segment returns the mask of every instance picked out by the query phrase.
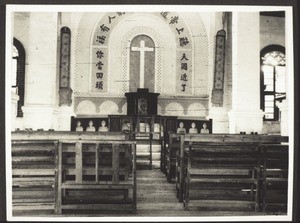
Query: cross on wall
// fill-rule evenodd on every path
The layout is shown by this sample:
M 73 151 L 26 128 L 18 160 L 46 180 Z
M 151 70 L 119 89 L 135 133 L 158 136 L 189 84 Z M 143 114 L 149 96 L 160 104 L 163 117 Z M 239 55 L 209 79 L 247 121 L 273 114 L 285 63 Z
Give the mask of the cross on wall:
M 150 52 L 154 51 L 154 48 L 148 47 L 145 46 L 145 41 L 143 40 L 140 41 L 140 46 L 138 47 L 132 47 L 131 49 L 132 51 L 136 51 L 140 52 L 140 88 L 144 88 L 145 76 L 145 52 Z

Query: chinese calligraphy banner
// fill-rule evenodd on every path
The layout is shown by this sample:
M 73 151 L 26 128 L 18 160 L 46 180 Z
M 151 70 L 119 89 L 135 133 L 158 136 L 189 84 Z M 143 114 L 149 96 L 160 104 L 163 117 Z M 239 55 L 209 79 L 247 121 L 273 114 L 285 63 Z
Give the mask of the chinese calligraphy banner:
M 176 92 L 179 94 L 188 94 L 186 95 L 192 94 L 192 51 L 184 50 L 186 51 L 178 50 L 177 49 L 177 53 L 176 60 L 177 66 L 176 73 L 177 71 L 176 80 Z
M 93 54 L 92 59 L 91 79 L 91 91 L 98 92 L 107 92 L 108 86 L 108 72 L 107 74 L 108 62 L 108 52 L 107 48 L 93 48 L 92 53 Z

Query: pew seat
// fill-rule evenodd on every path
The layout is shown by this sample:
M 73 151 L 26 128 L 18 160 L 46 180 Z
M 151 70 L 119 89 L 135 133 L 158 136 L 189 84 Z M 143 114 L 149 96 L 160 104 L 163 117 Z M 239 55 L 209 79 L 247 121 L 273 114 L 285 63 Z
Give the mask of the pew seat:
M 262 183 L 262 210 L 266 212 L 286 212 L 287 210 L 288 181 L 288 144 L 267 144 L 265 145 L 261 145 L 262 156 L 263 160 Z
M 54 140 L 12 140 L 12 195 L 13 215 L 19 215 L 29 213 L 34 213 L 38 215 L 50 214 L 54 214 L 55 204 L 56 182 L 56 172 L 55 170 L 58 141 Z
M 240 143 L 236 142 L 218 143 L 214 142 L 210 143 L 204 142 L 190 142 L 189 150 L 184 152 L 187 160 L 184 171 L 184 180 L 182 185 L 184 206 L 187 210 L 194 200 L 198 201 L 210 199 L 220 201 L 220 204 L 224 210 L 230 204 L 225 201 L 236 202 L 236 206 L 239 207 L 238 203 L 246 202 L 246 210 L 259 211 L 259 193 L 256 192 L 259 191 L 260 169 L 259 146 L 255 143 Z M 232 208 L 235 207 L 231 203 Z
M 59 161 L 58 164 L 58 181 L 57 206 L 57 215 L 71 210 L 73 211 L 77 210 L 102 211 L 123 210 L 136 211 L 136 151 L 135 142 L 131 141 L 96 141 L 78 140 L 76 141 L 68 140 L 59 141 L 58 152 Z

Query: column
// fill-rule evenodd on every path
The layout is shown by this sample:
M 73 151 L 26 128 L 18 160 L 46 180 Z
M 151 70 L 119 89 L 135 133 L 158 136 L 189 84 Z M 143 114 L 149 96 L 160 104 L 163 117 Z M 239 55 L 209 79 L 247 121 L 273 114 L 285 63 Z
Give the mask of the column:
M 46 130 L 54 128 L 55 117 L 56 109 L 55 111 L 56 95 L 56 87 L 57 83 L 56 79 L 57 71 L 57 13 L 36 13 L 30 13 L 29 26 L 29 42 L 26 54 L 27 55 L 25 89 L 25 106 L 23 107 L 24 117 L 24 128 L 31 128 L 34 130 L 41 128 Z
M 286 51 L 285 49 L 286 57 L 286 82 L 285 80 L 286 86 L 286 99 L 279 103 L 277 105 L 280 111 L 281 133 L 281 135 L 286 136 L 292 136 L 291 132 L 293 132 L 293 125 L 297 123 L 295 122 L 294 121 L 294 113 L 291 107 L 293 108 L 293 103 L 295 95 L 294 94 L 294 86 L 295 86 L 293 78 L 294 73 L 293 52 L 293 37 L 292 32 L 293 34 L 293 28 L 291 24 L 293 23 L 292 18 L 291 16 L 286 16 L 285 25 L 285 32 L 286 36 L 289 36 L 289 38 L 285 38 L 285 43 Z M 291 128 L 291 131 L 288 129 Z
M 289 108 L 288 110 L 289 104 L 287 99 L 286 99 L 281 102 L 282 103 L 277 103 L 277 105 L 280 111 L 280 131 L 282 136 L 289 136 Z
M 209 111 L 209 117 L 208 115 L 207 119 L 212 119 L 212 129 L 214 134 L 220 133 L 224 134 L 229 132 L 228 128 L 229 123 L 228 118 L 228 112 L 226 107 L 211 107 Z
M 229 113 L 229 133 L 238 133 L 242 130 L 248 134 L 251 132 L 256 132 L 261 133 L 263 122 L 263 113 L 260 109 L 260 54 L 259 49 L 260 41 L 259 34 L 260 36 L 259 27 L 259 12 L 233 12 L 232 19 L 232 109 Z

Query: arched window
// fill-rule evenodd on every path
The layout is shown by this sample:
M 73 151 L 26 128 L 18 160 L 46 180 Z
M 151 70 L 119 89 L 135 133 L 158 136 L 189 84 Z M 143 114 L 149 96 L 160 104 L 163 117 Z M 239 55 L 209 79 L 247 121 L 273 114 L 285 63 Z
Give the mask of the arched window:
M 17 108 L 17 117 L 23 117 L 22 106 L 24 106 L 25 83 L 25 51 L 23 46 L 20 41 L 19 41 L 15 38 L 13 39 L 12 56 L 12 75 L 11 77 L 12 91 L 18 95 L 19 95 L 18 107 Z
M 264 48 L 261 52 L 261 109 L 265 112 L 264 119 L 270 121 L 275 121 L 279 120 L 279 110 L 276 104 L 277 101 L 281 101 L 285 98 L 286 94 L 285 71 L 285 51 L 284 47 L 277 45 L 271 45 Z

